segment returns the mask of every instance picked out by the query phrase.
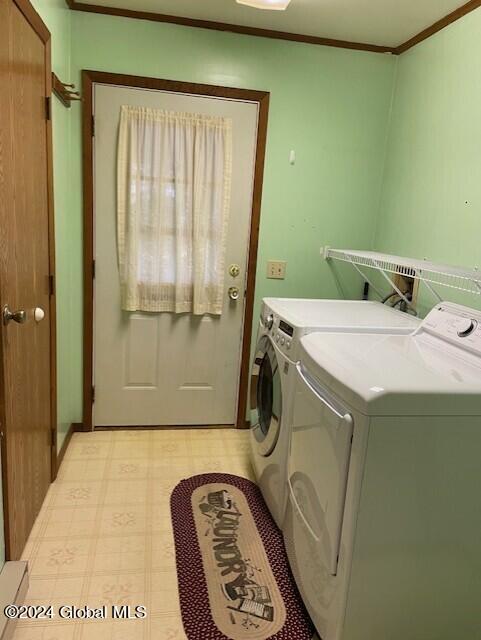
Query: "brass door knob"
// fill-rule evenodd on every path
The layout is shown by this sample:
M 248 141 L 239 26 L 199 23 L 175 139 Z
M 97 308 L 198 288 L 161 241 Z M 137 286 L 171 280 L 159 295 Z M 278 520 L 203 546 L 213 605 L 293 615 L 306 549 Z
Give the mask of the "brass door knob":
M 19 324 L 25 324 L 27 317 L 25 310 L 21 310 L 13 311 L 10 310 L 8 305 L 5 305 L 3 309 L 3 324 L 8 325 L 12 320 Z

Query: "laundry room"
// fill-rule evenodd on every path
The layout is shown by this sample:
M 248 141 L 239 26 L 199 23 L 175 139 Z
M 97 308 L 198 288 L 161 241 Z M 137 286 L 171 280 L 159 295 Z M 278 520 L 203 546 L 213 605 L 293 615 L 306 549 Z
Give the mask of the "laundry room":
M 0 512 L 0 640 L 480 640 L 481 556 L 479 489 L 481 478 L 481 118 L 481 0 L 95 0 L 0 0 L 0 61 L 4 73 L 0 103 L 0 424 L 2 508 Z

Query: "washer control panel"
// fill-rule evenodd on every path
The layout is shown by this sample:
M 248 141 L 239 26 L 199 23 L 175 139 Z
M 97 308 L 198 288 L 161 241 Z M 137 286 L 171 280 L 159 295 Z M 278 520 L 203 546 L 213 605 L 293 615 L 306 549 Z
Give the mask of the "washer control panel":
M 452 303 L 440 303 L 428 314 L 416 333 L 426 332 L 439 338 L 449 342 L 467 351 L 469 351 L 481 356 L 481 311 L 473 309 Z
M 293 342 L 295 331 L 294 327 L 278 317 L 278 316 L 269 309 L 266 306 L 261 313 L 261 322 L 266 329 L 274 342 L 279 349 L 287 354 L 291 349 Z

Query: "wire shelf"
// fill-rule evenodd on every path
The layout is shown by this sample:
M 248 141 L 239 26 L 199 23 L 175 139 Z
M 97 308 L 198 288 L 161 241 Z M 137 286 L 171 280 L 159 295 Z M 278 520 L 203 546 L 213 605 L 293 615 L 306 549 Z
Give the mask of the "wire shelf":
M 481 296 L 481 272 L 476 269 L 468 269 L 435 263 L 424 260 L 419 260 L 375 252 L 338 249 L 327 247 L 322 249 L 322 254 L 326 260 L 336 260 L 350 263 L 359 267 L 366 267 L 404 276 L 408 276 L 433 285 L 438 285 Z

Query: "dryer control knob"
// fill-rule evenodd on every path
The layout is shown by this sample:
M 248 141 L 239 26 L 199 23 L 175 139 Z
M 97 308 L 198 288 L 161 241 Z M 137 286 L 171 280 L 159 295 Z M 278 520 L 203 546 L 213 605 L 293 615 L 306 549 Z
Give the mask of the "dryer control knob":
M 289 340 L 287 340 L 286 347 L 288 349 L 290 349 L 291 345 L 291 341 Z
M 273 314 L 269 314 L 265 319 L 264 323 L 267 330 L 271 330 L 272 326 L 273 326 L 274 318 Z
M 457 335 L 462 338 L 471 335 L 476 328 L 477 324 L 476 320 L 471 319 L 467 318 L 462 318 L 456 323 L 456 327 Z

